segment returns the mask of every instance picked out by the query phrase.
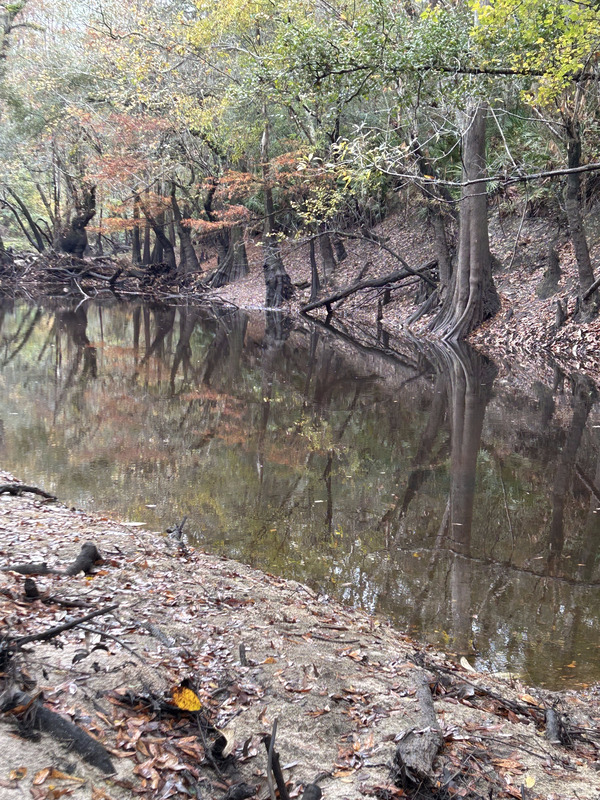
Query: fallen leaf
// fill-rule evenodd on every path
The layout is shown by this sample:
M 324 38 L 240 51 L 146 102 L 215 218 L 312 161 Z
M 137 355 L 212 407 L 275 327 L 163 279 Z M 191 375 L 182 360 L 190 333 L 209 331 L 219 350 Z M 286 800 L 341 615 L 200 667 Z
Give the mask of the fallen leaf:
M 194 691 L 185 687 L 180 686 L 174 688 L 172 691 L 172 697 L 176 706 L 181 709 L 187 711 L 198 711 L 202 709 L 202 703 Z

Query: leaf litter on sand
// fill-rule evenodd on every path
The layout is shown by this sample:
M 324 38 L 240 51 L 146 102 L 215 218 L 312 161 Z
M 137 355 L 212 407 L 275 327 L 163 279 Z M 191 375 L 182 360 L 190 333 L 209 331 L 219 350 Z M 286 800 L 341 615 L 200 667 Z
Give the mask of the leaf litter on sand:
M 76 627 L 47 642 L 32 643 L 12 657 L 11 664 L 30 693 L 42 692 L 44 705 L 75 722 L 108 750 L 117 773 L 104 776 L 46 735 L 38 742 L 18 739 L 6 714 L 0 724 L 0 742 L 5 758 L 0 773 L 3 797 L 17 797 L 24 788 L 38 798 L 64 795 L 89 798 L 223 796 L 231 786 L 242 782 L 258 789 L 258 798 L 267 798 L 267 758 L 261 740 L 278 720 L 277 749 L 293 797 L 318 776 L 326 799 L 403 795 L 394 787 L 389 769 L 400 734 L 420 725 L 415 695 L 416 680 L 424 674 L 430 679 L 445 744 L 437 765 L 438 774 L 452 776 L 447 790 L 457 796 L 519 796 L 524 784 L 528 800 L 538 797 L 596 798 L 600 780 L 595 769 L 599 710 L 597 693 L 555 695 L 467 670 L 449 656 L 421 646 L 377 618 L 340 605 L 302 585 L 191 549 L 184 556 L 166 537 L 22 496 L 0 498 L 0 555 L 3 566 L 44 559 L 51 567 L 71 562 L 84 541 L 95 541 L 106 562 L 90 579 L 52 574 L 36 578 L 44 600 L 26 601 L 23 596 L 24 575 L 8 571 L 0 573 L 0 625 L 15 637 L 40 632 L 69 617 L 83 616 L 86 609 L 66 609 L 48 598 L 85 600 L 91 610 L 118 601 L 117 611 L 95 619 L 84 631 Z M 569 749 L 543 739 L 543 710 L 556 701 L 582 735 Z

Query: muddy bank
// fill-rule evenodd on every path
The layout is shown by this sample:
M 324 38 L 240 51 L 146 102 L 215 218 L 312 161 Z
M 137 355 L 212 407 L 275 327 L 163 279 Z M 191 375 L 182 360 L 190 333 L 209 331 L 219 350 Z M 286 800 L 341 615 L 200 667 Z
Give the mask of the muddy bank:
M 277 720 L 275 743 L 290 797 L 301 796 L 307 784 L 318 784 L 325 798 L 394 797 L 441 797 L 593 798 L 600 788 L 597 757 L 600 735 L 597 691 L 552 694 L 521 685 L 517 679 L 475 673 L 451 655 L 419 645 L 381 620 L 344 607 L 302 585 L 182 546 L 175 538 L 82 513 L 29 493 L 0 495 L 0 614 L 3 637 L 28 637 L 116 603 L 119 608 L 43 641 L 31 641 L 12 652 L 2 675 L 4 689 L 15 686 L 37 701 L 85 730 L 103 748 L 115 771 L 110 775 L 45 732 L 38 741 L 19 739 L 13 730 L 26 719 L 26 708 L 1 716 L 0 742 L 5 758 L 0 774 L 0 797 L 20 796 L 102 798 L 233 797 L 243 782 L 256 790 L 257 798 L 270 798 L 267 751 L 263 742 Z M 419 795 L 390 768 L 408 730 L 432 731 L 444 742 Z M 95 543 L 104 559 L 88 574 L 64 575 L 86 541 Z M 428 720 L 416 691 L 425 682 L 432 690 L 434 717 Z M 46 563 L 47 574 L 28 576 L 9 567 L 29 562 Z M 34 578 L 40 598 L 25 598 L 26 577 Z M 11 475 L 1 474 L 1 484 L 13 480 Z

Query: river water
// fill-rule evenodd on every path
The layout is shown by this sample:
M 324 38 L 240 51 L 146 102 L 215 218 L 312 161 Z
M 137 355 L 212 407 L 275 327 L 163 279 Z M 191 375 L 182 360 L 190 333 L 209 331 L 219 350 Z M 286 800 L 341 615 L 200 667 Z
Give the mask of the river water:
M 518 673 L 531 682 L 553 688 L 600 681 L 600 419 L 595 389 L 587 379 L 548 368 L 544 377 L 513 383 L 494 364 L 468 348 L 445 349 L 421 343 L 360 340 L 275 314 L 251 314 L 225 309 L 98 307 L 91 304 L 67 309 L 45 309 L 22 305 L 0 307 L 0 466 L 56 494 L 67 504 L 163 530 L 187 515 L 186 531 L 200 547 L 300 581 L 349 604 L 382 614 L 415 638 L 424 639 L 487 670 Z

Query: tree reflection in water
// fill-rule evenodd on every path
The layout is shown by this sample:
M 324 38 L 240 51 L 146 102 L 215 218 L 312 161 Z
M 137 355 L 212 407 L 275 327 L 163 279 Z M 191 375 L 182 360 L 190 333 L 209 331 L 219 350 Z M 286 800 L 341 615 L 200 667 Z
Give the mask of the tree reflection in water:
M 257 316 L 224 308 L 103 308 L 87 305 L 49 310 L 10 306 L 0 309 L 0 376 L 4 398 L 1 446 L 2 466 L 57 493 L 69 503 L 101 509 L 163 528 L 186 515 L 201 546 L 309 583 L 314 588 L 392 617 L 399 625 L 492 668 L 527 671 L 534 680 L 559 684 L 565 674 L 580 680 L 600 679 L 599 571 L 600 539 L 600 440 L 596 389 L 582 376 L 565 377 L 557 370 L 523 388 L 496 377 L 496 366 L 468 348 L 450 349 L 384 338 L 377 342 L 306 323 L 294 324 L 278 312 Z

